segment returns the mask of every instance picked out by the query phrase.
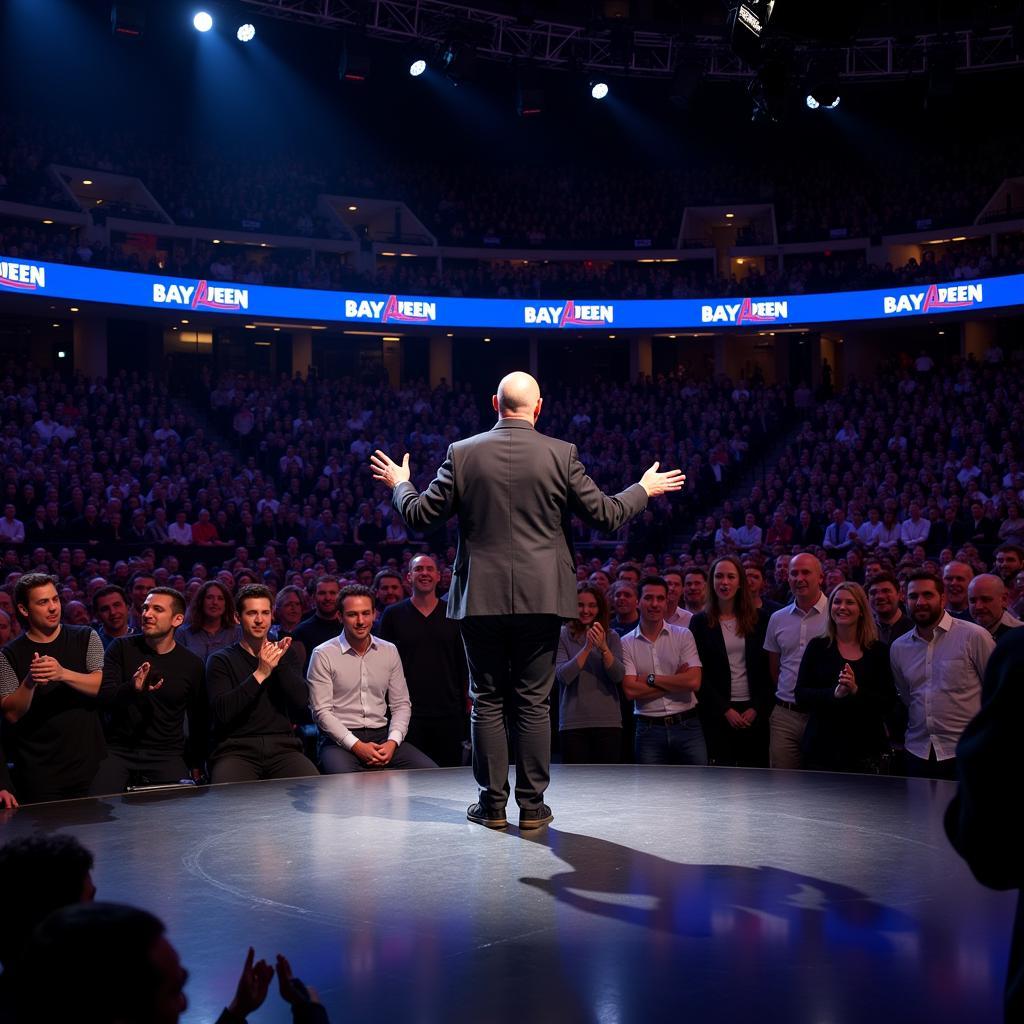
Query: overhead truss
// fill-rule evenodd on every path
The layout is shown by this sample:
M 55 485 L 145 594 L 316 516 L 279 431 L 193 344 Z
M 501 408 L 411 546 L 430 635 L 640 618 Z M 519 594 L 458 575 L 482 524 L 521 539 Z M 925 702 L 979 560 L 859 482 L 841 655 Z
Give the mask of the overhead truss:
M 725 33 L 690 35 L 638 30 L 623 22 L 584 25 L 529 19 L 439 0 L 239 0 L 246 7 L 265 16 L 334 29 L 357 29 L 372 38 L 423 45 L 442 45 L 454 38 L 474 47 L 479 57 L 500 61 L 526 63 L 554 69 L 596 71 L 643 77 L 670 77 L 681 67 L 696 67 L 709 77 L 723 79 L 748 78 L 753 71 L 732 52 Z M 941 63 L 944 68 L 962 72 L 1007 68 L 1024 64 L 1024 29 L 1005 26 L 982 30 L 968 30 L 903 37 L 858 38 L 849 45 L 828 51 L 837 61 L 840 78 L 865 80 L 920 75 Z M 796 46 L 796 52 L 810 58 L 816 53 L 814 46 Z

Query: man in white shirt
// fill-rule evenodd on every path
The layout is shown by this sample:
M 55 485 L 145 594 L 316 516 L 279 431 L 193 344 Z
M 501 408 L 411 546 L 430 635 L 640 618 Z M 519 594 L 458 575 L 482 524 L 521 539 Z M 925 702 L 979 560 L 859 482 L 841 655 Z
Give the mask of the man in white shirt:
M 975 623 L 953 618 L 946 610 L 943 583 L 938 576 L 926 570 L 917 570 L 910 574 L 907 583 L 907 605 L 916 627 L 894 641 L 890 649 L 890 659 L 897 691 L 908 709 L 909 719 L 905 742 L 905 773 L 914 777 L 956 779 L 956 745 L 964 729 L 981 707 L 982 679 L 995 643 L 988 631 Z
M 411 717 L 411 702 L 397 646 L 371 635 L 375 612 L 373 591 L 367 587 L 352 584 L 341 589 L 339 599 L 343 628 L 341 635 L 314 648 L 307 674 L 312 714 L 321 734 L 320 745 L 321 767 L 325 774 L 345 773 L 388 768 L 434 768 L 438 765 L 416 748 L 404 741 Z
M 744 525 L 738 528 L 736 532 L 741 551 L 746 552 L 753 548 L 761 546 L 763 538 L 763 531 L 757 524 L 753 513 L 747 511 L 744 521 Z
M 684 607 L 680 607 L 680 602 L 683 596 L 684 578 L 682 569 L 672 566 L 663 571 L 662 576 L 667 586 L 667 599 L 664 617 L 664 622 L 669 625 L 688 626 L 693 614 Z
M 789 584 L 795 601 L 772 614 L 769 620 L 764 647 L 769 657 L 769 672 L 776 685 L 775 705 L 769 721 L 770 734 L 769 763 L 771 768 L 800 768 L 802 764 L 801 745 L 809 715 L 796 704 L 795 691 L 797 676 L 804 651 L 810 640 L 826 633 L 828 601 L 822 590 L 824 579 L 821 564 L 815 556 L 803 552 L 791 560 L 788 567 Z
M 916 545 L 926 545 L 931 528 L 931 522 L 921 515 L 920 505 L 912 501 L 909 506 L 909 518 L 903 521 L 901 525 L 900 536 L 901 543 L 908 549 L 912 549 Z
M 634 700 L 636 729 L 635 747 L 637 763 L 644 764 L 707 765 L 707 747 L 698 715 L 696 693 L 701 683 L 701 665 L 695 642 L 688 628 L 666 624 L 664 620 L 669 588 L 662 577 L 648 576 L 640 582 L 640 620 L 636 628 L 622 638 L 625 673 L 623 691 L 626 697 Z
M 4 511 L 4 515 L 0 522 L 0 541 L 17 544 L 24 543 L 25 539 L 25 527 L 23 522 L 16 518 L 16 507 L 12 504 L 6 504 Z

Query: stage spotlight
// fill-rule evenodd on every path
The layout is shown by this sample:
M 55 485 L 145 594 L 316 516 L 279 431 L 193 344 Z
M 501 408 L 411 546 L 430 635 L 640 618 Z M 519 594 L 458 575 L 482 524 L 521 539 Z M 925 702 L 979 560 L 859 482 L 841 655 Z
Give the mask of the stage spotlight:
M 244 43 L 246 43 L 254 39 L 256 33 L 255 28 L 252 24 L 246 23 L 239 27 L 236 34 L 238 40 Z
M 213 26 L 213 18 L 207 11 L 199 11 L 194 16 L 193 21 L 193 25 L 196 30 L 203 33 L 208 32 Z
M 823 109 L 830 110 L 835 109 L 839 106 L 840 98 L 837 92 L 833 90 L 828 90 L 814 89 L 806 97 L 806 104 L 809 109 L 814 110 Z
M 418 77 L 426 71 L 427 67 L 426 61 L 422 59 L 417 59 L 412 62 L 409 67 L 409 74 L 413 77 Z
M 598 100 L 602 100 L 608 95 L 609 89 L 607 83 L 599 80 L 595 80 L 590 82 L 590 93 L 593 99 Z

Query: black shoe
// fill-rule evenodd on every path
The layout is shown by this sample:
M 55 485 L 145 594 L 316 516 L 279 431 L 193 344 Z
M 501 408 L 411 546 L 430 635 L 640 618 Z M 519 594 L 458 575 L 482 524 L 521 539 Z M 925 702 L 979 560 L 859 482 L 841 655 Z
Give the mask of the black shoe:
M 550 807 L 543 803 L 539 808 L 531 809 L 521 809 L 519 823 L 519 828 L 523 830 L 539 828 L 550 823 L 553 819 L 553 814 Z
M 489 811 L 480 803 L 475 803 L 467 808 L 467 820 L 492 829 L 502 829 L 507 827 L 508 823 L 504 809 L 497 811 Z

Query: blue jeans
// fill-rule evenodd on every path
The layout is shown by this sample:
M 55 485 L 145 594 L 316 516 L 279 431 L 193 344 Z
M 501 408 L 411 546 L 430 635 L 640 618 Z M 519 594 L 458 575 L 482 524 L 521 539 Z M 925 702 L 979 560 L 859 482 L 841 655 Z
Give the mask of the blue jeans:
M 636 725 L 635 751 L 637 763 L 652 765 L 708 765 L 706 742 L 699 719 L 694 717 L 667 726 L 637 718 Z

